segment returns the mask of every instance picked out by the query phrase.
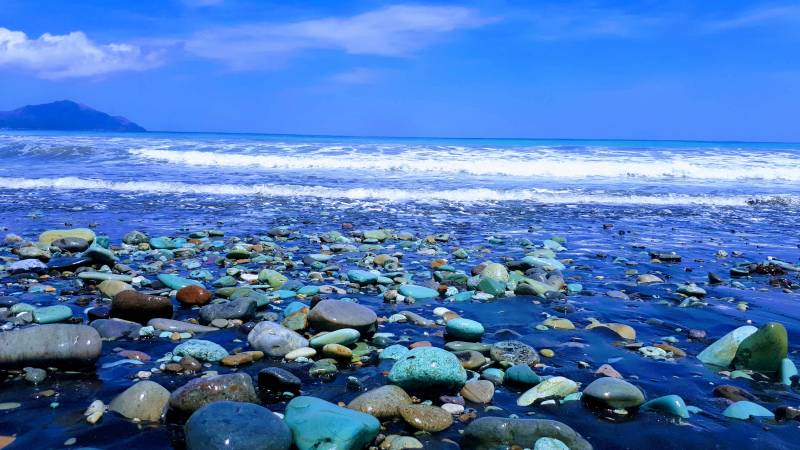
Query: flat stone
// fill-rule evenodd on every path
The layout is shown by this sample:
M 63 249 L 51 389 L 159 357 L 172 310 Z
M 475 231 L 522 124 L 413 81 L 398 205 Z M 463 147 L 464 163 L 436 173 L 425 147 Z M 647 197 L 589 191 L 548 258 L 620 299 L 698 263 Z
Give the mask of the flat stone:
M 602 377 L 595 380 L 586 387 L 583 392 L 582 400 L 588 403 L 598 405 L 612 409 L 626 409 L 638 407 L 645 401 L 644 395 L 639 388 L 624 380 L 611 377 Z
M 308 347 L 309 343 L 304 337 L 292 330 L 290 330 L 275 322 L 266 321 L 258 323 L 248 335 L 248 341 L 253 348 L 273 357 L 281 357 L 294 350 L 304 347 Z
M 332 331 L 344 328 L 350 328 L 358 330 L 361 334 L 372 334 L 375 330 L 377 319 L 375 312 L 371 309 L 365 306 L 350 302 L 335 300 L 322 300 L 314 306 L 309 313 L 308 319 L 313 329 L 324 331 Z
M 747 420 L 753 417 L 763 417 L 773 419 L 775 415 L 771 411 L 755 403 L 748 401 L 739 401 L 734 403 L 723 411 L 723 415 L 727 417 L 743 420 Z
M 201 282 L 194 280 L 187 279 L 176 275 L 170 274 L 159 274 L 158 277 L 159 281 L 168 287 L 175 290 L 179 290 L 185 286 L 194 285 L 202 287 L 203 286 Z
M 429 288 L 421 286 L 408 284 L 400 285 L 399 293 L 407 297 L 411 297 L 418 300 L 424 300 L 436 298 L 440 295 L 436 290 Z
M 46 324 L 60 322 L 69 319 L 72 315 L 72 311 L 67 305 L 55 305 L 51 306 L 36 308 L 33 312 L 34 321 L 41 324 Z
M 412 400 L 408 394 L 400 387 L 392 385 L 387 385 L 365 392 L 354 399 L 348 404 L 348 408 L 369 414 L 380 419 L 398 417 L 400 416 L 400 408 L 412 404 Z
M 213 296 L 212 293 L 201 286 L 195 285 L 188 285 L 181 288 L 177 291 L 176 298 L 183 306 L 200 306 L 208 304 Z
M 458 318 L 447 321 L 446 328 L 447 334 L 457 339 L 468 341 L 478 341 L 484 333 L 484 328 L 482 324 L 474 320 L 463 318 Z
M 207 377 L 195 378 L 177 389 L 170 395 L 169 408 L 181 414 L 188 415 L 210 403 L 223 400 L 241 402 L 258 403 L 258 397 L 249 374 L 241 372 Z
M 209 404 L 196 411 L 185 424 L 184 429 L 187 450 L 214 450 L 225 449 L 248 450 L 290 450 L 292 443 L 292 435 L 286 424 L 275 414 L 268 409 L 251 403 L 246 403 L 226 401 L 218 401 Z
M 420 404 L 404 405 L 399 410 L 400 414 L 407 424 L 419 430 L 430 432 L 437 432 L 445 430 L 452 425 L 453 421 L 452 415 L 440 407 Z
M 551 420 L 539 419 L 518 419 L 494 417 L 482 417 L 470 423 L 465 429 L 461 441 L 461 447 L 465 450 L 495 450 L 499 448 L 517 447 L 522 448 L 533 448 L 539 439 L 545 437 L 556 439 L 562 442 L 571 450 L 592 450 L 592 445 L 573 429 L 563 423 Z
M 533 386 L 541 382 L 541 377 L 537 374 L 534 371 L 528 364 L 517 364 L 506 369 L 505 374 L 505 380 L 510 383 L 522 385 Z
M 200 317 L 204 322 L 208 323 L 216 319 L 238 319 L 243 321 L 247 321 L 255 316 L 257 304 L 256 300 L 252 298 L 245 297 L 223 303 L 216 303 L 203 306 L 200 310 Z
M 329 344 L 349 345 L 355 343 L 360 338 L 360 334 L 357 330 L 349 328 L 345 328 L 314 336 L 310 341 L 309 345 L 314 348 L 321 348 Z
M 96 329 L 102 338 L 114 339 L 123 338 L 137 338 L 139 335 L 139 331 L 142 326 L 138 323 L 127 321 L 120 319 L 98 319 L 91 322 L 89 325 Z
M 494 395 L 495 389 L 494 383 L 487 380 L 470 380 L 465 384 L 460 393 L 465 399 L 474 403 L 485 404 L 490 403 Z
M 180 333 L 182 332 L 199 333 L 219 331 L 216 328 L 197 324 L 176 320 L 161 318 L 148 320 L 147 325 L 153 327 L 157 330 L 176 332 Z
M 113 399 L 109 406 L 109 410 L 114 411 L 130 419 L 138 419 L 144 421 L 160 421 L 170 396 L 170 392 L 159 384 L 152 381 L 145 380 L 138 382 Z
M 9 331 L 0 332 L 0 366 L 7 367 L 25 366 L 70 365 L 88 365 L 93 364 L 100 354 L 102 349 L 102 343 L 100 335 L 94 328 L 84 325 L 62 324 L 47 324 Z

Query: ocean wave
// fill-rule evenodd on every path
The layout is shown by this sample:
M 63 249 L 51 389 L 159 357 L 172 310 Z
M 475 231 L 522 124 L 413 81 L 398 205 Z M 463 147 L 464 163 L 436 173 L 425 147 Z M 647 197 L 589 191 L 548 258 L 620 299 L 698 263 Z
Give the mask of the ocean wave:
M 377 188 L 336 188 L 320 186 L 277 184 L 273 185 L 267 184 L 242 185 L 234 184 L 197 184 L 178 182 L 150 181 L 113 181 L 77 177 L 37 178 L 0 177 L 0 189 L 27 190 L 39 189 L 109 191 L 139 194 L 160 194 L 224 196 L 308 197 L 332 200 L 369 200 L 393 202 L 447 202 L 460 203 L 526 201 L 545 204 L 659 205 L 687 205 L 733 207 L 776 204 L 780 205 L 797 204 L 799 200 L 795 197 L 777 196 L 768 197 L 673 194 L 648 195 L 640 194 L 613 194 L 602 192 L 580 192 L 567 190 L 527 189 L 499 190 L 484 188 L 472 188 L 444 190 Z
M 800 157 L 790 154 L 774 154 L 766 158 L 761 154 L 740 153 L 735 156 L 736 164 L 731 164 L 732 155 L 708 152 L 698 155 L 660 153 L 656 154 L 612 151 L 568 152 L 549 149 L 528 150 L 524 152 L 503 150 L 465 151 L 444 150 L 438 151 L 406 151 L 396 154 L 353 152 L 341 155 L 314 153 L 249 154 L 190 150 L 184 151 L 157 149 L 136 149 L 130 151 L 135 157 L 171 164 L 187 166 L 229 168 L 252 168 L 270 170 L 324 170 L 397 172 L 411 174 L 424 174 L 523 177 L 557 179 L 624 179 L 628 178 L 697 180 L 702 181 L 725 181 L 758 180 L 796 182 L 800 181 Z

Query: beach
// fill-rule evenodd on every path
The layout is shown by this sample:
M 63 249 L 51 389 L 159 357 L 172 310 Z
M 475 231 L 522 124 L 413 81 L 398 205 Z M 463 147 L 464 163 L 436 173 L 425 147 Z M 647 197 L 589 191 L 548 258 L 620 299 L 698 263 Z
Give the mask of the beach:
M 794 448 L 798 426 L 796 353 L 800 339 L 799 286 L 800 145 L 776 143 L 385 138 L 177 133 L 139 134 L 0 132 L 0 350 L 4 388 L 0 390 L 0 434 L 14 439 L 12 448 L 209 448 L 220 437 L 256 442 L 271 435 L 272 448 L 480 448 L 648 448 Z M 264 414 L 263 427 L 247 427 L 245 418 Z M 253 406 L 212 406 L 216 400 L 232 400 Z

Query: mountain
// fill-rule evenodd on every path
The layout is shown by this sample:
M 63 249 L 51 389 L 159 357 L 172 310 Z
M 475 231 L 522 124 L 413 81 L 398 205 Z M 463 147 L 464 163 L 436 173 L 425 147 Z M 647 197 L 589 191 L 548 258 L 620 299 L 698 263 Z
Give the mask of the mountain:
M 29 105 L 12 111 L 0 112 L 0 129 L 35 130 L 64 130 L 97 131 L 135 132 L 142 132 L 147 131 L 142 127 L 121 116 L 111 116 L 107 114 L 69 100 L 63 100 L 50 103 L 37 105 Z

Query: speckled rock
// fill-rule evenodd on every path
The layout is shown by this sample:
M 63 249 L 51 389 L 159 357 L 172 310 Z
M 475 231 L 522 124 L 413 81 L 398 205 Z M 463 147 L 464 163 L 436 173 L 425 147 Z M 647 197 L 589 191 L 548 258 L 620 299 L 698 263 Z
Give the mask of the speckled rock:
M 505 366 L 512 366 L 518 364 L 534 365 L 539 362 L 539 357 L 537 351 L 532 347 L 522 342 L 510 340 L 508 341 L 501 341 L 492 345 L 490 352 L 492 359 Z
M 391 382 L 407 390 L 460 388 L 466 381 L 466 372 L 455 355 L 442 349 L 434 347 L 419 347 L 411 350 L 399 359 L 393 366 L 388 377 Z
M 257 403 L 258 397 L 249 374 L 240 372 L 207 377 L 195 378 L 178 388 L 170 394 L 169 408 L 179 413 L 188 415 L 210 403 L 222 400 Z
M 195 339 L 190 339 L 175 347 L 173 354 L 177 356 L 191 356 L 202 361 L 217 362 L 228 356 L 228 352 L 220 345 L 210 341 Z
M 412 403 L 410 396 L 400 387 L 392 385 L 386 385 L 366 392 L 358 396 L 349 403 L 347 407 L 380 418 L 387 418 L 398 417 L 400 414 L 400 408 Z
M 453 421 L 452 415 L 448 412 L 440 407 L 421 404 L 405 405 L 399 409 L 400 414 L 407 424 L 419 430 L 430 432 L 437 432 L 445 430 L 452 425 Z

